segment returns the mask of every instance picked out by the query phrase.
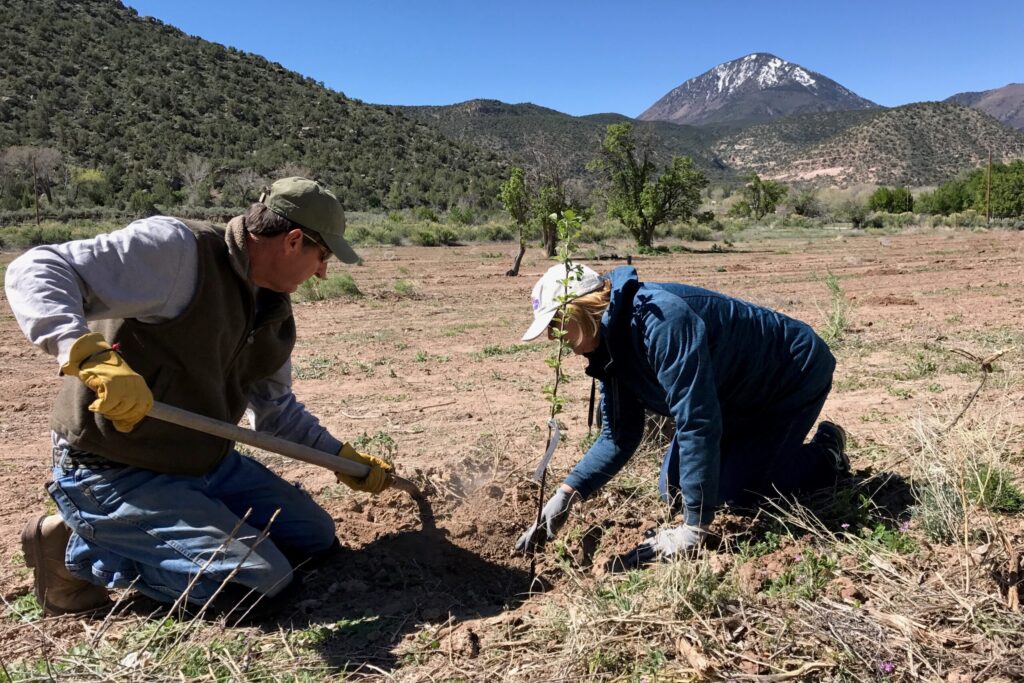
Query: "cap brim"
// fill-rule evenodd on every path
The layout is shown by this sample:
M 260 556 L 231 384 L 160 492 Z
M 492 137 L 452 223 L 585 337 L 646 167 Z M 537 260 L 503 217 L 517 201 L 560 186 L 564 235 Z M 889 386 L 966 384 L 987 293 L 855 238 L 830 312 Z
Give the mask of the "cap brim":
M 338 259 L 344 263 L 349 264 L 356 264 L 361 262 L 362 260 L 351 247 L 347 241 L 342 236 L 326 235 L 320 233 L 320 236 Z
M 554 317 L 558 309 L 557 308 L 549 311 L 539 312 L 535 315 L 534 321 L 522 337 L 520 341 L 530 341 L 538 337 L 543 334 Z

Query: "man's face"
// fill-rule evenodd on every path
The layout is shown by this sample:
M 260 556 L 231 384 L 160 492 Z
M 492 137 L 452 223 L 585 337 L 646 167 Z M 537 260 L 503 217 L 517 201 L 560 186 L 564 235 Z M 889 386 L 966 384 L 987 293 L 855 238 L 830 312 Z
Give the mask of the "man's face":
M 252 261 L 251 276 L 254 284 L 278 292 L 290 294 L 296 291 L 301 284 L 313 276 L 325 278 L 327 270 L 327 261 L 330 257 L 330 252 L 311 238 L 305 235 L 300 228 L 294 229 L 273 238 L 268 250 L 268 256 L 265 262 Z

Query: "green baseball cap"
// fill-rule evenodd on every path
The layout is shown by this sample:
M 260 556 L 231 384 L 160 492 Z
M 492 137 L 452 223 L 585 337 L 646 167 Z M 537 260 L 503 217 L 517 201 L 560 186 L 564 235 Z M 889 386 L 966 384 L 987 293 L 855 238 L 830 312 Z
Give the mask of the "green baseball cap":
M 260 197 L 260 201 L 274 212 L 307 230 L 316 233 L 336 257 L 345 263 L 353 264 L 362 261 L 344 238 L 346 226 L 345 215 L 340 203 L 334 194 L 315 181 L 300 177 L 281 178 L 272 184 L 269 192 Z

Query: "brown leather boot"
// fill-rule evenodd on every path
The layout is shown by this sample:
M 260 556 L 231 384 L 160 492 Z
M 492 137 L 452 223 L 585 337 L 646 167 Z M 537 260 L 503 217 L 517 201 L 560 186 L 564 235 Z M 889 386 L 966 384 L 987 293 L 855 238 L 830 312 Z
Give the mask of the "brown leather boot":
M 28 520 L 22 533 L 21 541 L 26 564 L 34 570 L 34 589 L 37 600 L 48 616 L 99 610 L 111 606 L 106 588 L 94 585 L 71 574 L 65 565 L 65 554 L 71 531 L 59 515 L 41 516 Z

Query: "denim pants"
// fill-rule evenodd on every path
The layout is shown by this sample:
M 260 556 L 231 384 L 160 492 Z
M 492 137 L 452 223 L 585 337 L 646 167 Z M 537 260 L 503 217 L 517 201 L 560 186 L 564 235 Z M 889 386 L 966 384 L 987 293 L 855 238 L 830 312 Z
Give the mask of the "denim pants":
M 821 445 L 803 442 L 818 417 L 831 389 L 831 373 L 827 378 L 785 407 L 777 407 L 754 417 L 723 416 L 723 433 L 720 446 L 720 472 L 718 497 L 714 503 L 716 508 L 723 503 L 752 504 L 759 496 L 786 495 L 811 491 L 834 484 L 836 476 L 833 458 Z M 659 482 L 660 497 L 675 509 L 682 510 L 679 473 L 680 453 L 677 443 L 673 438 L 664 457 Z
M 91 583 L 113 588 L 131 587 L 156 600 L 171 603 L 187 591 L 187 599 L 194 604 L 204 604 L 225 580 L 271 598 L 291 582 L 294 564 L 330 549 L 336 540 L 333 518 L 299 487 L 289 483 L 254 460 L 233 451 L 216 469 L 202 476 L 171 475 L 132 467 L 90 469 L 81 467 L 64 469 L 65 458 L 56 462 L 49 490 L 72 533 L 66 552 L 66 565 L 73 574 Z

